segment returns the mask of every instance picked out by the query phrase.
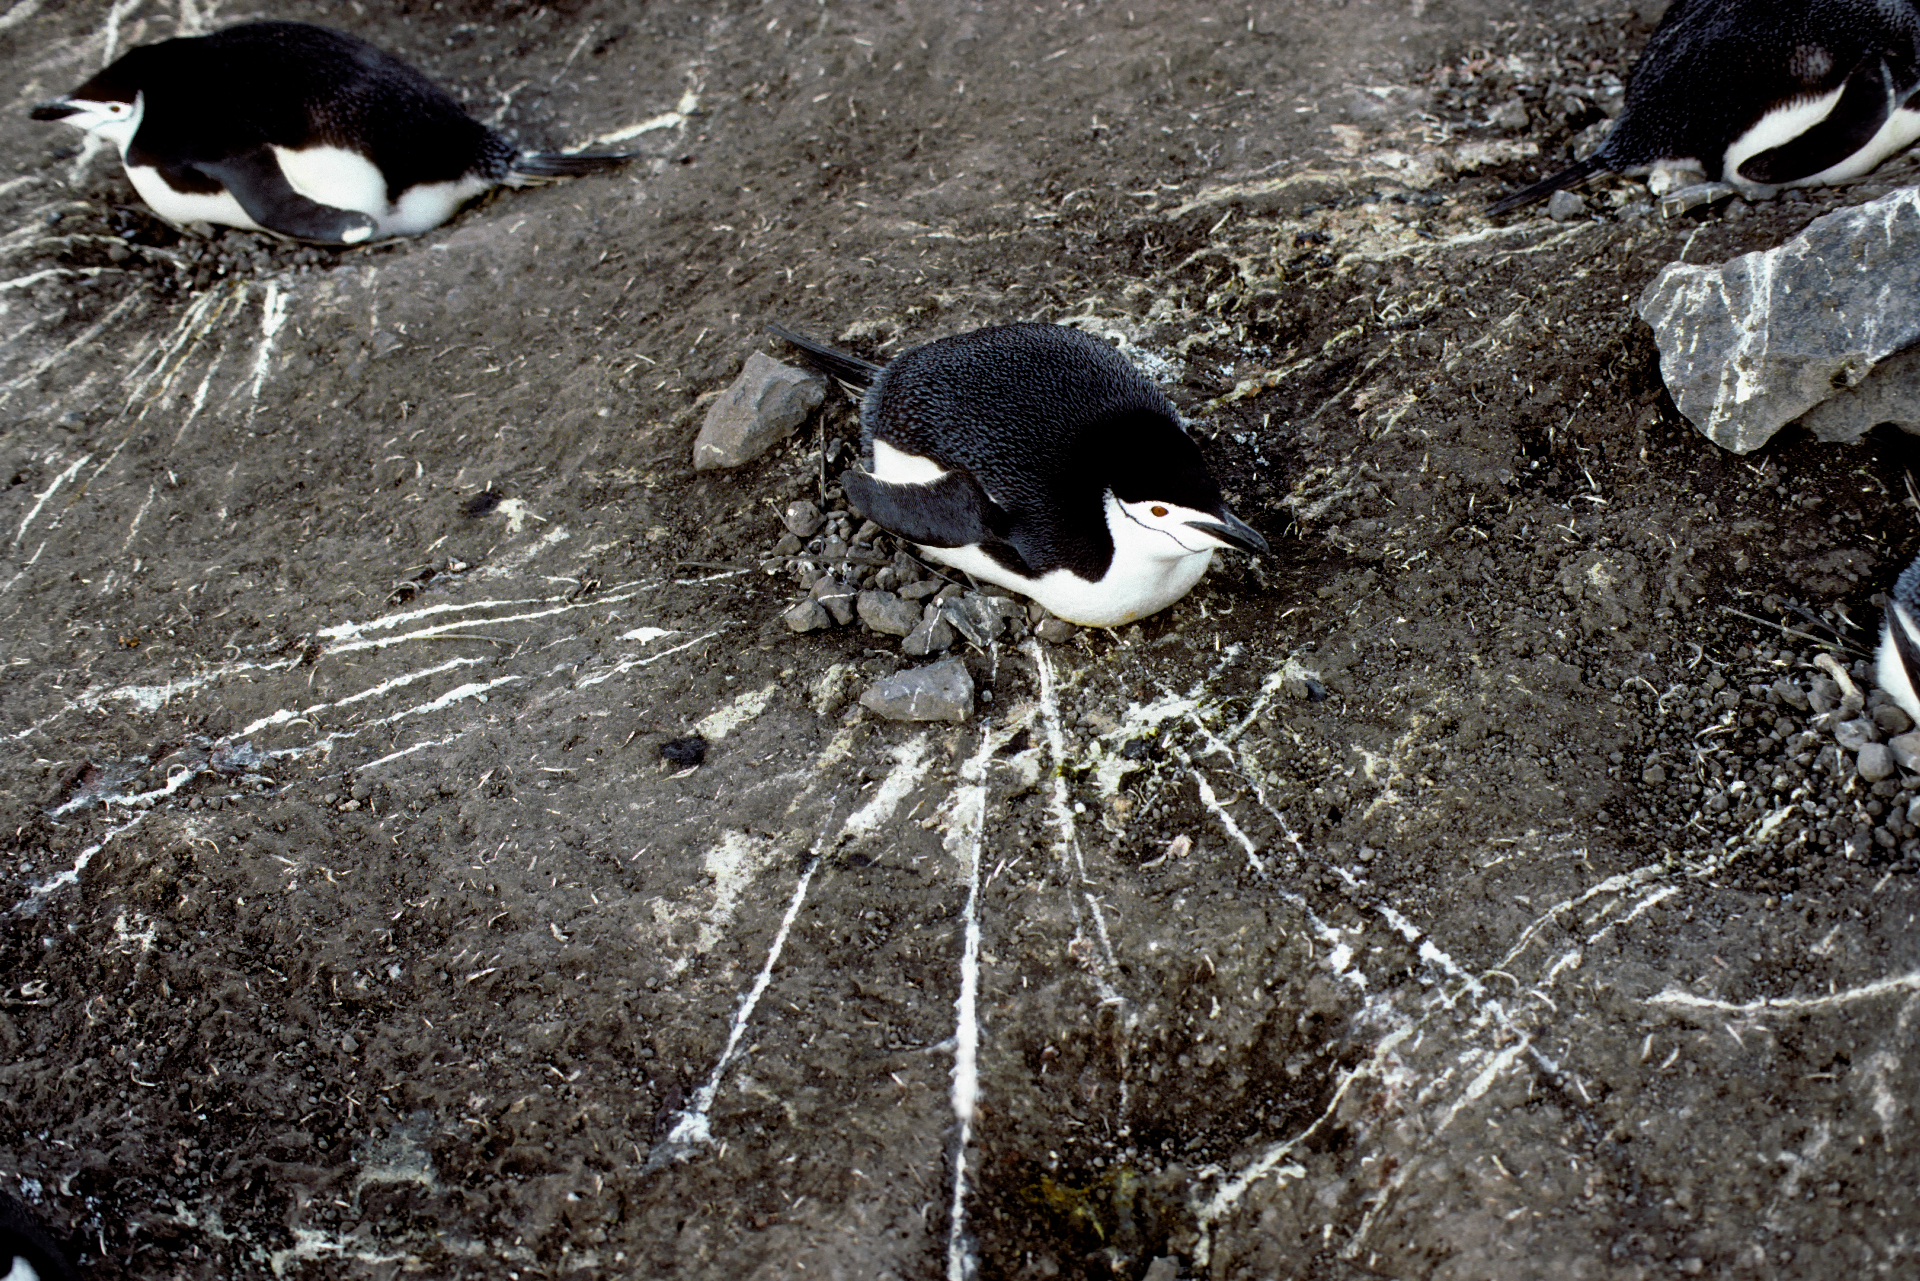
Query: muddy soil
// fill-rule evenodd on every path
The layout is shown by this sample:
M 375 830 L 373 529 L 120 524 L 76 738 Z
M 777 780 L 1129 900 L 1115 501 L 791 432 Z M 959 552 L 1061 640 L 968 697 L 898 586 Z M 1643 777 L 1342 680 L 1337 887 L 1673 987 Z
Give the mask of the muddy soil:
M 1483 217 L 1488 199 L 1549 170 L 1605 117 L 1657 11 L 1455 0 L 1394 4 L 314 4 L 305 11 L 400 52 L 529 147 L 622 135 L 645 153 L 625 174 L 495 196 L 422 238 L 341 253 L 175 231 L 144 212 L 112 159 L 23 114 L 129 45 L 257 14 L 210 4 L 24 0 L 0 15 L 12 127 L 1 133 L 0 430 L 0 1173 L 106 1276 L 1566 1277 L 1903 1275 L 1918 1267 L 1920 780 L 1860 777 L 1854 750 L 1908 728 L 1866 666 L 1884 590 L 1916 545 L 1909 437 L 1827 447 L 1792 429 L 1751 457 L 1723 455 L 1675 415 L 1632 302 L 1665 262 L 1721 260 L 1914 177 L 1910 160 L 1854 189 L 1662 220 L 1631 181 L 1595 183 L 1582 218 Z M 786 503 L 823 495 L 819 447 L 852 431 L 844 404 L 741 470 L 693 474 L 692 433 L 775 317 L 876 356 L 985 323 L 1046 319 L 1107 333 L 1166 385 L 1271 558 L 1220 562 L 1192 596 L 1136 627 L 964 649 L 981 701 L 965 726 L 878 722 L 855 701 L 866 682 L 908 665 L 894 640 L 850 627 L 795 636 L 780 621 L 805 573 L 774 556 Z M 697 732 L 711 748 L 691 771 L 662 761 L 661 744 Z

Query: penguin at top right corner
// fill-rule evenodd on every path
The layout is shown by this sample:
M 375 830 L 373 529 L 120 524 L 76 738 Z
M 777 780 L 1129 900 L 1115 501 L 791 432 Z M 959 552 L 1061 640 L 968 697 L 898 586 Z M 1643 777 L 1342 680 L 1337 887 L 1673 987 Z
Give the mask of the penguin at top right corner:
M 1602 173 L 1653 175 L 1656 192 L 1691 181 L 1724 181 L 1752 200 L 1770 198 L 1783 188 L 1840 184 L 1857 180 L 1920 137 L 1920 0 L 1673 0 L 1630 76 L 1621 113 L 1606 139 L 1589 157 L 1494 203 L 1487 212 L 1495 215 L 1529 204 Z
M 0 1275 L 0 1281 L 81 1281 L 81 1275 L 44 1226 L 19 1200 L 0 1190 L 0 1263 L 9 1269 Z

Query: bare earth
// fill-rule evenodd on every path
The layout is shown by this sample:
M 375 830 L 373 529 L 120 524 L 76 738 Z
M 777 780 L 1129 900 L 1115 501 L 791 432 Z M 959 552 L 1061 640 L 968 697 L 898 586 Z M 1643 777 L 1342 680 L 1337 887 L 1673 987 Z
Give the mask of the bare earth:
M 1662 220 L 1624 179 L 1588 189 L 1589 218 L 1482 217 L 1486 200 L 1552 168 L 1606 109 L 1657 13 L 1458 0 L 1394 3 L 313 3 L 297 15 L 348 28 L 415 62 L 529 147 L 624 133 L 648 155 L 624 174 L 499 195 L 420 239 L 337 254 L 235 234 L 184 237 L 142 211 L 116 162 L 24 114 L 129 45 L 263 14 L 182 0 L 15 0 L 0 15 L 10 126 L 0 136 L 0 914 L 0 1186 L 20 1190 L 107 1275 L 138 1277 L 1399 1277 L 1906 1276 L 1920 1268 L 1920 843 L 1904 775 L 1870 785 L 1834 747 L 1813 659 L 1831 649 L 1865 692 L 1877 594 L 1913 552 L 1912 441 L 1883 430 L 1848 449 L 1789 432 L 1752 457 L 1723 455 L 1675 415 L 1632 301 L 1666 261 L 1716 262 L 1914 177 L 1908 160 L 1859 189 Z M 1109 334 L 1166 383 L 1270 559 L 1222 561 L 1190 598 L 1135 628 L 966 651 L 984 700 L 963 727 L 878 722 L 854 699 L 907 659 L 858 627 L 794 636 L 778 620 L 802 589 L 770 556 L 785 503 L 819 494 L 819 442 L 852 431 L 842 404 L 755 465 L 694 476 L 689 445 L 705 409 L 777 317 L 877 357 L 985 323 L 1050 319 Z M 659 744 L 697 729 L 713 746 L 690 774 L 662 764 Z M 967 1126 L 956 1118 L 955 1068 L 979 1081 Z

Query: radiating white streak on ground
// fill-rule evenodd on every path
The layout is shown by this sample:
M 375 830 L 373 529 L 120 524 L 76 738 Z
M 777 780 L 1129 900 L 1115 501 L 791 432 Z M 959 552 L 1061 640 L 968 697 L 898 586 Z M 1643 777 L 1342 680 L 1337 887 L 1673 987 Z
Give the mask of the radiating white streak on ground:
M 64 483 L 72 479 L 90 458 L 91 454 L 83 454 L 73 462 L 49 484 L 48 488 L 37 496 L 34 503 L 24 516 L 12 540 L 11 546 L 18 548 L 27 529 L 38 516 L 55 491 Z
M 637 668 L 643 667 L 717 637 L 723 629 L 717 629 L 664 651 L 642 658 L 623 660 L 604 672 L 580 679 L 575 688 L 588 688 Z
M 767 708 L 778 686 L 771 683 L 759 690 L 742 692 L 727 706 L 709 714 L 694 725 L 694 732 L 711 741 L 722 741 L 736 729 L 758 717 Z
M 13 392 L 30 383 L 77 351 L 91 343 L 126 312 L 143 298 L 140 292 L 130 292 L 83 332 L 56 352 L 42 359 L 26 372 L 0 386 L 0 403 L 11 397 Z
M 122 547 L 122 555 L 129 551 L 133 540 L 141 524 L 152 505 L 157 492 L 157 484 L 150 483 L 146 498 L 136 512 Z
M 595 136 L 579 149 L 623 142 L 660 129 L 683 127 L 699 104 L 697 86 L 684 91 L 675 109 L 640 122 Z
M 954 1061 L 950 1099 L 958 1125 L 953 1144 L 950 1214 L 947 1249 L 947 1281 L 969 1281 L 978 1269 L 966 1231 L 967 1161 L 972 1122 L 980 1096 L 978 1055 L 980 1038 L 978 1007 L 980 942 L 979 901 L 981 889 L 980 863 L 984 840 L 988 764 L 997 745 L 1012 735 L 1010 729 L 998 734 L 984 729 L 977 751 L 960 769 L 960 786 L 953 794 L 945 836 L 948 850 L 960 856 L 969 889 L 963 913 L 963 946 L 960 960 L 959 991 L 955 1001 Z
M 317 703 L 298 710 L 282 708 L 251 722 L 237 732 L 237 737 L 246 738 L 266 728 L 308 718 L 327 709 L 342 707 L 386 694 L 391 691 L 445 672 L 492 661 L 484 658 L 457 657 L 433 666 L 395 676 L 358 692 L 330 702 Z
M 53 713 L 22 730 L 6 736 L 0 741 L 17 741 L 38 732 L 54 721 L 75 711 L 91 711 L 110 701 L 132 702 L 140 711 L 154 712 L 172 700 L 194 692 L 238 673 L 249 671 L 286 671 L 299 664 L 300 656 L 296 655 L 284 663 L 266 664 L 247 661 L 224 663 L 198 676 L 159 685 L 130 685 L 88 690 Z
M 705 1085 L 695 1094 L 688 1107 L 678 1114 L 672 1129 L 647 1158 L 646 1169 L 653 1170 L 670 1161 L 689 1159 L 695 1146 L 713 1142 L 707 1117 L 741 1038 L 769 982 L 793 922 L 804 903 L 813 876 L 824 854 L 846 832 L 844 823 L 831 844 L 824 838 L 832 823 L 832 805 L 807 864 L 790 897 L 788 907 L 756 980 L 736 1010 L 729 1038 Z M 851 729 L 841 728 L 814 761 L 812 776 L 824 787 L 828 767 L 848 755 L 855 737 Z M 818 787 L 803 788 L 786 810 L 788 817 L 815 803 Z M 897 761 L 896 772 L 919 768 Z M 884 814 L 871 821 L 884 821 Z
M 313 635 L 323 643 L 357 638 L 368 632 L 384 630 L 408 624 L 420 619 L 448 612 L 462 612 L 496 607 L 512 607 L 566 601 L 567 595 L 563 595 L 447 602 L 394 614 L 385 615 L 359 622 L 347 622 L 319 629 Z M 613 590 L 621 590 L 631 586 L 645 586 L 645 584 L 620 584 Z
M 432 740 L 426 740 L 389 753 L 357 767 L 361 773 L 419 751 L 435 747 L 444 746 L 484 728 L 484 724 L 473 724 L 444 738 Z
M 111 841 L 142 823 L 150 811 L 143 810 L 138 812 L 128 821 L 103 833 L 97 842 L 84 848 L 78 853 L 72 866 L 31 888 L 27 896 L 11 909 L 11 915 L 32 915 L 47 897 L 65 886 L 75 884 L 95 856 Z
M 390 637 L 326 645 L 326 655 L 339 655 L 367 649 L 378 649 L 444 635 L 481 625 L 492 627 L 535 620 L 621 602 L 642 595 L 639 590 L 613 594 L 598 593 L 590 600 L 567 603 L 548 609 L 510 615 L 495 615 L 457 620 Z
M 1077 929 L 1088 915 L 1092 918 L 1103 965 L 1093 976 L 1103 1002 L 1125 1001 L 1108 977 L 1119 969 L 1101 907 L 1087 888 L 1091 883 L 1077 834 L 1075 818 L 1069 804 L 1065 773 L 1069 760 L 1062 731 L 1052 668 L 1048 654 L 1036 639 L 1030 639 L 1022 646 L 1037 670 L 1042 728 L 1053 765 L 1048 811 L 1056 830 L 1055 857 L 1070 880 L 1069 899 Z
M 1673 1008 L 1712 1011 L 1718 1013 L 1749 1015 L 1768 1013 L 1806 1014 L 1836 1011 L 1858 1003 L 1902 992 L 1920 991 L 1920 971 L 1912 971 L 1820 997 L 1766 997 L 1743 1003 L 1728 1002 L 1671 988 L 1644 1000 L 1645 1004 Z
M 842 839 L 856 840 L 869 834 L 894 813 L 903 799 L 920 781 L 931 764 L 927 757 L 929 746 L 928 735 L 921 733 L 897 745 L 893 752 L 894 765 L 863 806 L 848 818 L 842 828 Z
M 278 281 L 270 280 L 267 285 L 262 312 L 262 331 L 252 370 L 253 377 L 250 398 L 257 401 L 261 389 L 270 371 L 270 362 L 279 332 L 286 322 L 289 308 L 287 295 L 282 291 Z
M 35 14 L 41 7 L 43 0 L 19 0 L 0 16 L 0 31 L 7 30 Z

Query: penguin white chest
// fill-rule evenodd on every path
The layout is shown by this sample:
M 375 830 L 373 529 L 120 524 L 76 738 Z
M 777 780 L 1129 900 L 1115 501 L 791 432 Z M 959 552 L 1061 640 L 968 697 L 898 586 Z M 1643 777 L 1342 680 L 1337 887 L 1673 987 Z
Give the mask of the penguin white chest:
M 15 1255 L 13 1259 L 11 1268 L 4 1276 L 0 1277 L 0 1281 L 39 1281 L 39 1274 L 24 1257 Z
M 1115 547 L 1107 571 L 1099 580 L 1090 580 L 1067 569 L 1055 569 L 1031 579 L 1012 573 L 977 547 L 948 548 L 920 547 L 926 557 L 965 571 L 976 578 L 1026 594 L 1063 620 L 1084 626 L 1116 627 L 1163 610 L 1189 592 L 1210 567 L 1213 548 L 1189 549 L 1165 533 L 1143 527 L 1125 515 L 1118 501 L 1110 493 L 1106 500 L 1108 525 Z
M 1779 188 L 1756 183 L 1739 175 L 1739 167 L 1753 157 L 1786 144 L 1820 124 L 1839 104 L 1844 86 L 1819 96 L 1775 107 L 1729 145 L 1724 155 L 1724 179 L 1756 198 L 1767 198 Z M 1844 184 L 1860 178 L 1920 138 L 1920 111 L 1904 107 L 1893 109 L 1877 132 L 1862 146 L 1821 171 L 1782 185 L 1793 187 Z
M 1906 606 L 1898 601 L 1888 603 L 1876 660 L 1876 683 L 1895 699 L 1896 703 L 1912 717 L 1920 720 L 1920 691 L 1916 691 L 1913 678 L 1901 658 L 1895 635 L 1896 627 L 1910 643 L 1920 643 L 1920 626 Z
M 125 168 L 128 178 L 143 201 L 163 218 L 176 224 L 202 222 L 233 226 L 248 230 L 264 230 L 244 210 L 237 199 L 224 188 L 216 192 L 182 192 L 173 187 L 155 167 L 126 163 Z

